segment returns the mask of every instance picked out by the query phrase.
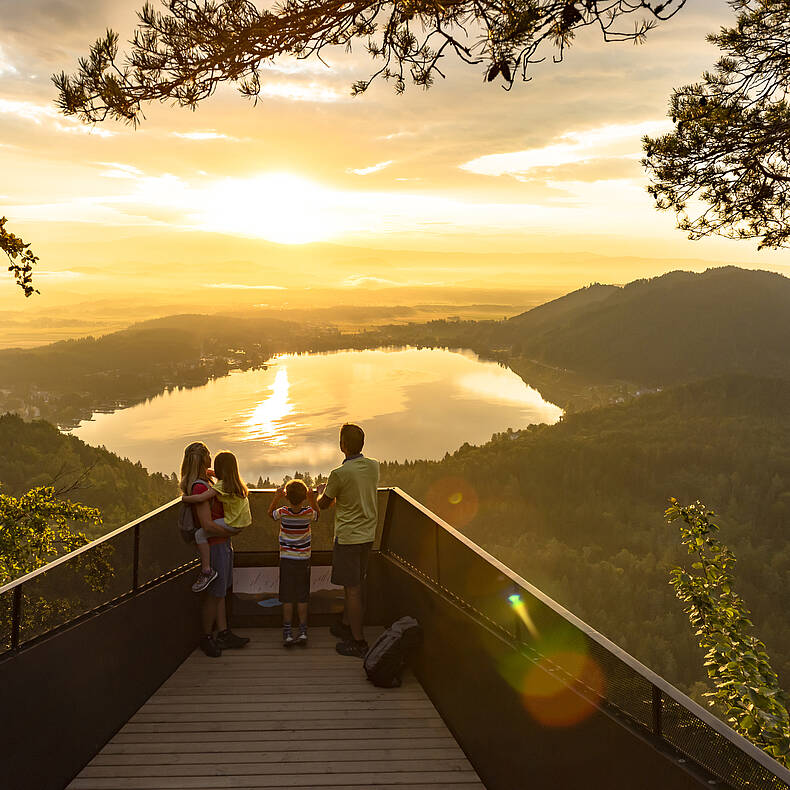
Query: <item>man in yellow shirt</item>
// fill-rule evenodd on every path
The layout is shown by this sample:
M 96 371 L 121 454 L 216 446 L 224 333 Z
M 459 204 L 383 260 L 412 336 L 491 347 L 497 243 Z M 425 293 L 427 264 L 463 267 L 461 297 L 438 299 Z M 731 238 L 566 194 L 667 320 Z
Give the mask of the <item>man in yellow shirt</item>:
M 363 658 L 368 648 L 363 631 L 363 590 L 369 554 L 374 541 L 378 520 L 377 493 L 379 474 L 379 462 L 363 456 L 364 432 L 358 425 L 346 423 L 340 429 L 340 448 L 345 456 L 343 463 L 331 471 L 318 505 L 322 510 L 335 503 L 335 537 L 333 551 L 333 565 L 331 581 L 344 587 L 345 601 L 343 621 L 332 627 L 332 633 L 344 640 L 336 645 L 337 653 Z

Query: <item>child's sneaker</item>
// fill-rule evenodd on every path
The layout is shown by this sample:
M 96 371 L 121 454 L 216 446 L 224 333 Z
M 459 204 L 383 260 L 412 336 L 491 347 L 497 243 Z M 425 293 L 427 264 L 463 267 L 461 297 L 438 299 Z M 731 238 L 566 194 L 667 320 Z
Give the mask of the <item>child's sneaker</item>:
M 289 626 L 283 628 L 283 645 L 286 647 L 291 647 L 296 644 L 296 640 L 293 635 L 291 627 Z
M 207 572 L 201 570 L 191 588 L 194 593 L 199 593 L 205 590 L 218 576 L 217 571 L 211 568 Z
M 300 626 L 300 632 L 298 637 L 296 641 L 299 646 L 303 647 L 307 647 L 308 639 L 307 630 L 306 626 Z

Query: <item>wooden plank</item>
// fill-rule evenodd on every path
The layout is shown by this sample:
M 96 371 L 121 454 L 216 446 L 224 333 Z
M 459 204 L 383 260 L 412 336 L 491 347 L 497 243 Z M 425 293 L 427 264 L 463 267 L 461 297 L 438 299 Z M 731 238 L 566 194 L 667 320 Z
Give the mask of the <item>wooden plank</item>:
M 296 692 L 292 690 L 276 691 L 274 686 L 257 691 L 248 687 L 243 694 L 240 689 L 229 690 L 198 688 L 186 693 L 182 690 L 176 692 L 164 693 L 157 691 L 146 704 L 166 704 L 203 702 L 207 701 L 240 704 L 246 703 L 253 697 L 258 701 L 266 703 L 270 702 L 274 703 L 284 701 L 301 705 L 305 703 L 316 701 L 327 702 L 366 701 L 370 702 L 395 700 L 399 701 L 419 699 L 427 701 L 427 696 L 419 687 L 413 686 L 397 689 L 379 689 L 371 685 L 367 687 L 351 687 L 347 690 L 331 689 L 319 690 L 308 686 Z
M 416 747 L 400 749 L 394 748 L 351 750 L 341 748 L 316 750 L 312 748 L 313 743 L 308 743 L 304 749 L 292 751 L 283 750 L 269 751 L 248 751 L 233 753 L 232 760 L 237 763 L 305 763 L 318 762 L 327 760 L 369 762 L 418 759 L 426 760 L 466 759 L 462 751 L 457 745 L 445 747 L 422 748 Z M 195 765 L 218 762 L 218 754 L 226 754 L 222 749 L 217 752 L 206 753 L 130 754 L 110 754 L 100 753 L 91 761 L 90 766 L 105 765 L 173 765 L 186 764 Z
M 288 750 L 300 738 L 309 739 L 310 746 L 315 749 L 332 749 L 341 744 L 343 748 L 361 750 L 387 748 L 423 748 L 436 747 L 445 748 L 456 743 L 451 735 L 441 730 L 435 730 L 431 733 L 420 730 L 413 732 L 403 730 L 403 737 L 399 738 L 390 731 L 384 730 L 375 732 L 375 737 L 366 738 L 364 732 L 355 739 L 340 737 L 327 737 L 328 733 L 322 732 L 316 733 L 311 731 L 288 733 L 275 732 L 276 737 L 225 741 L 211 741 L 207 739 L 202 742 L 192 740 L 186 741 L 120 742 L 112 741 L 105 746 L 100 754 L 161 754 L 207 752 L 227 753 L 270 750 Z
M 419 772 L 311 774 L 298 775 L 290 774 L 276 774 L 261 776 L 143 777 L 91 778 L 79 776 L 68 786 L 69 790 L 150 790 L 169 789 L 186 790 L 232 788 L 291 787 L 367 787 L 406 786 L 417 784 L 430 785 L 435 782 L 456 785 L 480 785 L 480 780 L 474 772 L 470 770 L 447 772 Z
M 81 774 L 82 778 L 153 777 L 238 776 L 265 776 L 284 773 L 283 763 L 243 763 L 225 760 L 207 764 L 101 766 L 90 764 Z M 367 761 L 340 761 L 332 759 L 314 762 L 296 762 L 288 764 L 287 771 L 289 775 L 309 774 L 368 773 L 372 771 L 389 773 L 406 772 L 469 772 L 469 764 L 465 758 L 437 760 L 416 759 Z
M 111 739 L 110 744 L 138 743 L 169 743 L 173 745 L 184 742 L 211 744 L 216 743 L 265 741 L 285 732 L 292 733 L 295 742 L 303 742 L 309 739 L 308 732 L 330 740 L 342 740 L 344 735 L 348 735 L 350 740 L 358 740 L 366 734 L 379 739 L 383 738 L 382 732 L 388 732 L 390 738 L 406 738 L 417 732 L 431 736 L 436 736 L 445 732 L 444 727 L 434 723 L 433 727 L 427 726 L 420 720 L 411 727 L 391 728 L 385 726 L 360 730 L 334 729 L 338 736 L 328 736 L 328 730 L 316 730 L 310 727 L 308 721 L 301 729 L 291 727 L 287 730 L 274 726 L 245 730 L 240 730 L 234 725 L 220 729 L 208 729 L 186 732 L 179 728 L 171 728 L 147 733 L 121 731 Z M 285 740 L 282 736 L 277 740 Z
M 297 691 L 291 699 L 285 701 L 251 700 L 235 702 L 213 694 L 198 701 L 192 700 L 183 703 L 179 698 L 154 701 L 150 700 L 140 709 L 139 713 L 192 713 L 201 715 L 209 710 L 215 713 L 253 713 L 288 713 L 297 716 L 312 716 L 323 719 L 328 714 L 335 716 L 342 711 L 342 715 L 357 716 L 374 711 L 379 712 L 383 716 L 395 715 L 397 711 L 432 711 L 436 710 L 427 699 L 401 699 L 385 698 L 361 700 L 346 699 L 330 700 L 302 700 Z
M 355 729 L 348 729 L 336 726 L 316 727 L 314 722 L 270 722 L 266 720 L 259 722 L 252 722 L 245 729 L 236 722 L 228 722 L 217 726 L 184 732 L 183 728 L 170 726 L 151 733 L 137 733 L 131 732 L 127 735 L 122 729 L 109 743 L 123 742 L 133 736 L 152 735 L 151 741 L 157 739 L 172 742 L 197 740 L 210 741 L 214 734 L 217 741 L 232 741 L 232 733 L 236 733 L 240 740 L 263 740 L 274 737 L 281 733 L 287 733 L 298 739 L 302 738 L 315 737 L 331 740 L 336 740 L 348 737 L 356 740 L 367 737 L 376 738 L 406 738 L 412 733 L 434 736 L 445 733 L 446 729 L 440 720 L 407 720 L 394 727 L 392 723 L 383 722 L 376 726 L 368 726 Z
M 264 706 L 258 706 L 261 710 L 241 710 L 221 711 L 205 710 L 201 712 L 199 718 L 206 721 L 235 721 L 264 720 L 273 715 L 271 711 L 267 711 Z M 312 720 L 316 722 L 333 722 L 336 726 L 340 713 L 330 710 L 304 712 L 291 710 L 276 712 L 276 719 L 281 722 Z M 195 712 L 152 712 L 141 710 L 130 720 L 135 721 L 180 721 L 187 722 L 196 720 Z M 380 721 L 384 713 L 373 710 L 353 711 L 342 711 L 342 717 L 346 723 L 354 723 L 358 726 L 375 726 L 372 722 Z M 385 713 L 388 721 L 404 720 L 407 724 L 412 718 L 440 719 L 438 713 L 429 711 L 414 711 L 408 710 L 390 710 Z
M 315 732 L 338 731 L 345 733 L 369 733 L 373 730 L 387 729 L 399 732 L 404 728 L 400 721 L 397 727 L 391 722 L 382 722 L 380 727 L 365 726 L 365 728 L 353 730 L 330 722 L 323 723 L 320 728 L 312 721 L 290 722 L 284 727 L 278 726 L 281 722 L 273 722 L 271 726 L 267 725 L 268 719 L 261 721 L 248 721 L 208 722 L 197 721 L 187 722 L 129 722 L 114 738 L 135 734 L 154 734 L 164 738 L 167 733 L 181 733 L 187 735 L 196 733 L 245 732 L 261 732 L 263 737 L 271 737 L 272 732 L 286 731 L 296 734 L 310 729 Z M 414 730 L 427 731 L 438 729 L 445 730 L 444 723 L 439 719 L 412 719 L 409 726 Z

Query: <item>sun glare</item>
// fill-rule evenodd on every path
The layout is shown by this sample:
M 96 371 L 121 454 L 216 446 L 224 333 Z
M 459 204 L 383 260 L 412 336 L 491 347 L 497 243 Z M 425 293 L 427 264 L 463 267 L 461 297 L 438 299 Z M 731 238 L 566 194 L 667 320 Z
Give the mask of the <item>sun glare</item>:
M 277 371 L 274 381 L 269 388 L 271 394 L 257 405 L 244 425 L 244 440 L 263 440 L 274 446 L 279 446 L 285 443 L 287 438 L 282 420 L 294 411 L 294 405 L 289 398 L 290 385 L 286 366 Z
M 261 237 L 273 242 L 284 244 L 303 244 L 325 240 L 335 235 L 338 229 L 332 218 L 333 204 L 330 193 L 319 185 L 301 177 L 286 173 L 271 173 L 244 179 L 227 179 L 208 187 L 205 192 L 204 208 L 191 218 L 202 229 Z

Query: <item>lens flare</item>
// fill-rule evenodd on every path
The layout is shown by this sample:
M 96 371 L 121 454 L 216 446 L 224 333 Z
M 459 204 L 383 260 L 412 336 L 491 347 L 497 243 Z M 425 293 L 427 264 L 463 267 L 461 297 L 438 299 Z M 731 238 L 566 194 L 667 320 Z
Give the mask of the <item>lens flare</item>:
M 428 507 L 444 520 L 456 527 L 462 527 L 468 524 L 477 515 L 479 502 L 476 490 L 466 478 L 455 476 L 448 476 L 435 481 L 428 490 L 425 501 Z
M 560 652 L 545 657 L 528 671 L 524 679 L 522 698 L 526 708 L 535 720 L 547 727 L 569 727 L 583 722 L 596 711 L 597 702 L 602 698 L 604 691 L 604 676 L 599 666 L 591 657 L 575 652 Z
M 581 632 L 569 625 L 555 624 L 552 628 L 539 635 L 535 634 L 526 652 L 513 651 L 497 658 L 499 675 L 520 695 L 524 707 L 535 721 L 546 727 L 560 728 L 578 725 L 594 714 L 605 693 L 605 677 L 600 667 L 589 654 L 586 638 Z M 512 594 L 507 600 L 518 614 L 530 615 L 520 594 Z
M 518 593 L 508 596 L 509 603 L 519 618 L 524 624 L 533 639 L 538 639 L 539 635 L 538 631 L 531 617 L 526 604 Z

